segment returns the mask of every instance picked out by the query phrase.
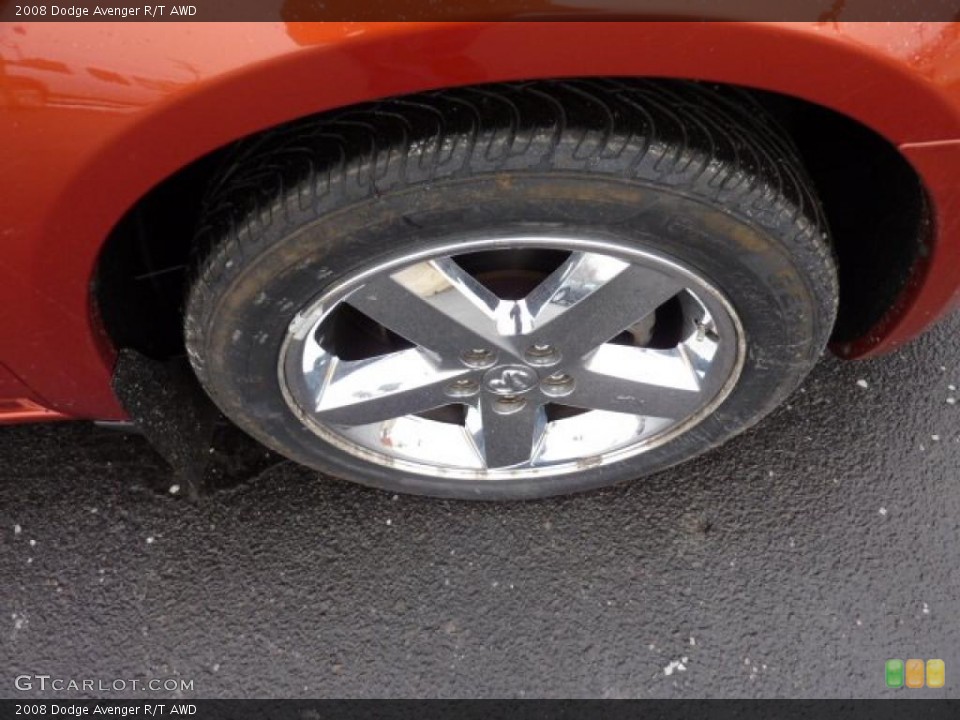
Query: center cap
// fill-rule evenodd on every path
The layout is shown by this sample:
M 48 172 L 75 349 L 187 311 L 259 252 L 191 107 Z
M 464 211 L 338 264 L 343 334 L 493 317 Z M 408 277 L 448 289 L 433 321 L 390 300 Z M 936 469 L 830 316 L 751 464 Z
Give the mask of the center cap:
M 503 365 L 492 368 L 484 375 L 483 386 L 487 391 L 497 395 L 504 396 L 517 395 L 525 393 L 537 386 L 539 382 L 539 378 L 536 372 L 524 366 L 518 365 Z

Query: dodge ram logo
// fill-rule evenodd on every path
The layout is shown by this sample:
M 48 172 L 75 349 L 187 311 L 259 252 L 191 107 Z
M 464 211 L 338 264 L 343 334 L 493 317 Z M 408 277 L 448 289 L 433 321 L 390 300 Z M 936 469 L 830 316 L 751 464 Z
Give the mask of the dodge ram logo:
M 538 385 L 538 376 L 534 371 L 526 367 L 517 365 L 518 366 L 502 366 L 496 367 L 487 372 L 484 378 L 484 386 L 488 392 L 503 396 L 523 394 Z

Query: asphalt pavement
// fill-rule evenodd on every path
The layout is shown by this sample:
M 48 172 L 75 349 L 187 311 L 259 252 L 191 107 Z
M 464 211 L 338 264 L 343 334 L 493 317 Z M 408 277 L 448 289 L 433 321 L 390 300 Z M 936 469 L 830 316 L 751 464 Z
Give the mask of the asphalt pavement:
M 692 462 L 631 484 L 581 496 L 512 504 L 476 504 L 397 496 L 322 477 L 289 463 L 277 463 L 195 504 L 168 490 L 177 480 L 142 438 L 81 423 L 1 428 L 0 438 L 0 697 L 387 697 L 960 697 L 960 390 L 960 316 L 954 316 L 917 342 L 883 359 L 849 364 L 827 356 L 783 408 L 744 435 Z M 16 690 L 15 677 L 27 674 L 70 680 L 186 680 L 187 690 L 101 692 Z M 883 664 L 890 658 L 944 659 L 944 689 L 887 690 Z

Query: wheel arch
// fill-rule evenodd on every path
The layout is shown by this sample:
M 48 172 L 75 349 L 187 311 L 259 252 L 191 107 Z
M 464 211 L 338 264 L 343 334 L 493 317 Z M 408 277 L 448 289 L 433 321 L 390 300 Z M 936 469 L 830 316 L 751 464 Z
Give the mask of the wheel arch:
M 309 28 L 298 38 L 292 25 L 270 31 L 287 33 L 296 41 L 282 52 L 205 77 L 139 113 L 108 139 L 66 186 L 45 224 L 45 231 L 63 227 L 79 213 L 90 220 L 77 235 L 73 262 L 84 261 L 89 273 L 84 285 L 90 320 L 87 347 L 95 349 L 108 373 L 115 353 L 99 327 L 99 307 L 90 281 L 102 267 L 104 242 L 147 202 L 185 177 L 195 177 L 213 153 L 238 139 L 304 116 L 360 102 L 457 85 L 580 76 L 635 76 L 701 80 L 768 91 L 837 112 L 895 145 L 960 137 L 960 118 L 946 93 L 881 46 L 858 41 L 855 29 L 839 30 L 837 24 L 727 23 L 673 23 L 657 24 L 602 23 L 440 24 L 402 23 L 343 37 L 337 42 L 312 36 Z M 790 57 L 790 64 L 756 62 L 756 57 Z M 210 42 L 213 29 L 202 29 L 194 41 Z M 307 93 L 303 91 L 303 78 L 319 78 Z M 143 152 L 152 145 L 163 147 L 165 152 Z M 913 109 L 909 118 L 901 110 L 905 104 Z M 47 393 L 57 406 L 56 391 Z

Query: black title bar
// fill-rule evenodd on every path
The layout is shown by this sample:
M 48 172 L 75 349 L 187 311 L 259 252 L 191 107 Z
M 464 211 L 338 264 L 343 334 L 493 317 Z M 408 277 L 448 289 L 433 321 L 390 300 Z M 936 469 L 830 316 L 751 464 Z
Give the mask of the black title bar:
M 841 22 L 854 21 L 960 21 L 960 2 L 953 0 L 443 0 L 195 0 L 187 3 L 153 4 L 116 0 L 14 1 L 0 0 L 0 22 L 40 21 L 172 22 L 195 21 L 437 21 L 617 20 L 666 20 L 711 21 L 715 20 Z

